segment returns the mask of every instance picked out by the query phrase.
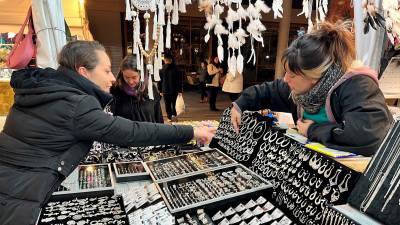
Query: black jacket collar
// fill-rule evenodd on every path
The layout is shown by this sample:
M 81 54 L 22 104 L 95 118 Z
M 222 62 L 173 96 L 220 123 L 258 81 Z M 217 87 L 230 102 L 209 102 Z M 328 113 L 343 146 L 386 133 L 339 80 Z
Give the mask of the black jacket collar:
M 112 97 L 111 95 L 101 90 L 97 85 L 74 71 L 64 67 L 60 67 L 56 70 L 49 68 L 43 69 L 39 68 L 18 70 L 13 73 L 10 84 L 14 89 L 16 96 L 16 103 L 22 105 L 33 105 L 42 103 L 47 101 L 51 101 L 68 96 L 72 93 L 81 94 L 85 93 L 94 97 L 98 100 L 102 107 L 104 107 L 111 101 Z

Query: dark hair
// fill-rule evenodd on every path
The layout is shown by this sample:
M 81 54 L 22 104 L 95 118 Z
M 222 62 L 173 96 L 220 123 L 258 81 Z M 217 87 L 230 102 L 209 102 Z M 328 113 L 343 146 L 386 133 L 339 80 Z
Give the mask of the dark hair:
M 66 44 L 62 49 L 58 56 L 58 61 L 59 65 L 75 71 L 77 71 L 79 67 L 84 67 L 88 70 L 92 70 L 98 65 L 99 61 L 96 51 L 106 51 L 103 45 L 96 41 L 85 41 L 79 40 L 77 41 L 73 41 Z
M 296 74 L 303 75 L 311 78 L 315 78 L 319 79 L 324 72 L 334 63 L 338 64 L 344 73 L 348 70 L 355 59 L 355 55 L 354 36 L 348 28 L 348 23 L 339 21 L 338 23 L 333 24 L 329 22 L 324 22 L 318 25 L 318 29 L 314 28 L 312 32 L 296 39 L 285 51 L 281 60 L 286 70 L 288 69 Z
M 140 72 L 137 68 L 137 61 L 134 55 L 128 55 L 121 61 L 120 68 L 120 69 L 117 76 L 116 81 L 114 84 L 114 88 L 118 86 L 122 91 L 124 85 L 127 85 L 123 77 L 123 71 L 126 70 L 131 70 L 140 74 Z M 148 92 L 148 81 L 146 76 L 144 82 L 139 82 L 137 89 L 137 96 L 139 100 L 139 101 L 143 101 Z
M 171 64 L 175 64 L 175 59 L 173 54 L 169 49 L 167 52 L 166 50 L 163 54 L 164 59 L 168 59 L 171 60 Z
M 217 67 L 221 66 L 220 65 L 220 62 L 216 63 L 214 62 L 215 58 L 219 57 L 215 55 L 211 55 L 209 59 L 209 63 L 207 64 L 212 64 Z

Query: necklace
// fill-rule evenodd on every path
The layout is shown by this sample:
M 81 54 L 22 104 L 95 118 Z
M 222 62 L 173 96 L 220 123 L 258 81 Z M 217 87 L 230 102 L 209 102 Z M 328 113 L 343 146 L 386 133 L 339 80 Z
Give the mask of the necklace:
M 390 130 L 390 134 L 385 137 L 390 137 L 389 142 L 385 142 L 389 139 L 387 138 L 384 139 L 384 144 L 381 145 L 379 152 L 381 156 L 377 163 L 373 166 L 371 161 L 370 168 L 375 165 L 375 167 L 369 179 L 372 183 L 369 189 L 367 194 L 364 198 L 360 206 L 360 211 L 364 212 L 368 209 L 378 193 L 385 181 L 395 163 L 397 162 L 400 155 L 400 151 L 398 148 L 400 135 L 398 135 L 399 131 L 400 133 L 399 127 L 400 123 L 398 120 L 392 130 Z M 388 199 L 382 209 L 383 210 L 388 202 L 391 198 L 394 194 L 392 190 L 391 197 Z M 383 163 L 383 165 L 379 165 L 383 157 L 386 157 L 386 159 Z M 397 136 L 394 142 L 392 137 L 396 135 L 397 134 Z M 397 180 L 398 175 L 396 174 L 393 179 Z M 375 175 L 378 167 L 380 168 L 379 172 Z M 396 191 L 398 186 L 396 183 Z M 397 173 L 400 172 L 397 168 Z M 387 155 L 383 154 L 387 152 Z M 378 157 L 378 154 L 375 156 Z

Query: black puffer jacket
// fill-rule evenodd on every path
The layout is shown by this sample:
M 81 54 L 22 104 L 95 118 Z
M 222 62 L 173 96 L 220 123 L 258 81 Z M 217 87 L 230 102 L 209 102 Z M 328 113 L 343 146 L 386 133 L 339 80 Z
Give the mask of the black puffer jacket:
M 10 111 L 3 130 L 0 134 L 0 225 L 28 225 L 35 224 L 40 209 L 63 179 L 71 173 L 89 150 L 94 140 L 126 146 L 138 146 L 181 143 L 187 143 L 193 136 L 193 129 L 189 126 L 172 126 L 160 124 L 133 122 L 124 118 L 111 116 L 103 112 L 103 108 L 111 99 L 110 95 L 102 91 L 94 84 L 85 78 L 68 69 L 32 69 L 15 71 L 11 79 L 11 84 L 15 92 L 15 102 Z
M 375 81 L 368 76 L 363 74 L 370 72 L 367 70 L 359 70 L 360 74 L 356 74 L 333 89 L 330 97 L 328 106 L 331 110 L 334 118 L 337 122 L 330 122 L 318 124 L 314 123 L 308 128 L 308 136 L 309 140 L 319 142 L 329 147 L 366 156 L 370 156 L 374 154 L 379 147 L 392 123 L 393 119 L 385 103 L 384 96 Z M 267 108 L 274 111 L 291 112 L 295 122 L 299 118 L 297 105 L 291 100 L 289 87 L 284 81 L 279 79 L 272 82 L 268 82 L 250 87 L 246 89 L 242 92 L 241 96 L 235 103 L 242 111 L 247 110 L 253 111 Z

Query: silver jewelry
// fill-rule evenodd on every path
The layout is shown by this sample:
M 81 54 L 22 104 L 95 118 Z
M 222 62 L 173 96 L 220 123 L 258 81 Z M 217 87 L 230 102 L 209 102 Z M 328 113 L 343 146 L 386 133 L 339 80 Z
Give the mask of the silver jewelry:
M 338 180 L 339 174 L 340 174 L 342 170 L 341 169 L 337 169 L 337 170 L 334 176 L 329 179 L 329 182 L 331 186 L 332 186 L 336 185 Z
M 309 159 L 309 163 L 310 167 L 314 169 L 315 164 L 317 160 L 317 154 L 314 154 L 310 160 Z
M 328 185 L 325 187 L 324 188 L 322 191 L 322 195 L 324 196 L 330 193 L 331 189 L 331 186 Z
M 339 200 L 340 195 L 340 191 L 335 188 L 334 187 L 333 192 L 331 196 L 331 201 L 332 203 L 337 201 L 338 200 Z
M 246 220 L 254 216 L 250 210 L 248 209 L 240 216 L 242 220 Z
M 41 222 L 48 223 L 56 219 L 53 217 L 47 217 L 49 218 L 45 218 L 41 219 Z
M 275 131 L 274 133 L 269 136 L 268 140 L 270 143 L 275 141 L 277 139 L 278 135 L 278 131 Z
M 305 210 L 306 213 L 309 213 L 313 207 L 310 205 L 308 205 Z
M 303 175 L 302 179 L 305 183 L 307 181 L 310 176 L 310 174 L 308 171 L 304 174 L 306 175 Z
M 284 139 L 286 140 L 282 143 L 281 144 L 282 149 L 283 148 L 287 147 L 290 143 L 291 142 L 290 139 Z
M 329 163 L 326 161 L 325 161 L 323 165 L 320 167 L 319 167 L 317 172 L 319 173 L 317 174 L 323 174 L 325 171 Z
M 348 191 L 348 182 L 351 176 L 351 174 L 349 173 L 347 174 L 346 174 L 344 179 L 343 180 L 339 185 L 338 187 L 339 189 L 340 193 L 347 191 Z
M 320 187 L 323 181 L 322 179 L 318 178 L 318 179 L 315 184 L 315 187 L 318 188 Z
M 316 198 L 317 192 L 318 191 L 314 191 L 309 197 L 310 201 L 312 201 Z
M 316 220 L 318 221 L 319 220 L 322 218 L 322 213 L 320 212 L 316 214 L 315 219 Z M 315 209 L 316 209 L 316 208 L 315 207 Z
M 314 201 L 316 205 L 319 205 L 321 203 L 321 199 L 322 197 L 323 196 L 319 195 L 315 198 L 315 201 Z
M 229 220 L 230 225 L 231 224 L 235 224 L 241 221 L 242 220 L 240 216 L 236 214 Z
M 213 221 L 217 221 L 223 218 L 224 216 L 224 214 L 220 211 L 218 211 L 212 218 Z
M 310 178 L 309 182 L 310 186 L 312 186 L 316 183 L 317 179 L 317 177 L 316 176 L 312 176 L 314 177 Z
M 329 178 L 331 175 L 332 171 L 334 167 L 334 166 L 332 163 L 331 166 L 328 168 L 330 169 L 328 169 L 324 172 L 324 176 L 325 178 Z
M 304 173 L 307 172 L 303 169 L 301 169 L 297 175 L 298 178 L 302 178 Z
M 310 189 L 307 185 L 304 192 L 304 196 L 307 197 L 308 197 L 310 192 Z

